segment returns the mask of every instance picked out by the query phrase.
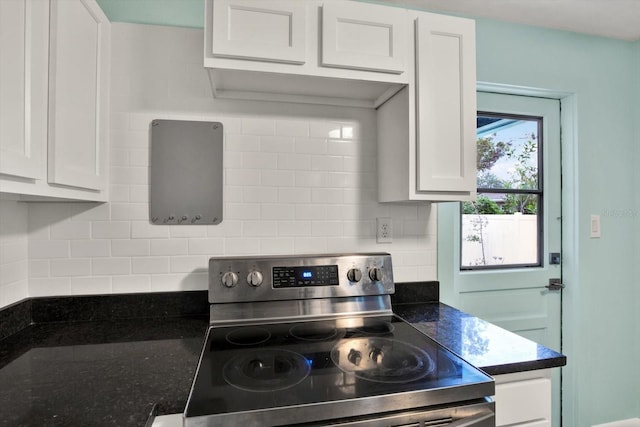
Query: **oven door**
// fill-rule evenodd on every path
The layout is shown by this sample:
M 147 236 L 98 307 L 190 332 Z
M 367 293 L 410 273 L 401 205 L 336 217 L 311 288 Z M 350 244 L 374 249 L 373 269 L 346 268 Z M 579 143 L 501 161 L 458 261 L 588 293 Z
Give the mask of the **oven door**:
M 333 421 L 329 423 L 321 422 L 308 424 L 304 426 L 315 427 L 414 427 L 495 427 L 495 403 L 489 398 L 467 402 L 463 402 L 454 406 L 427 408 L 361 417 Z

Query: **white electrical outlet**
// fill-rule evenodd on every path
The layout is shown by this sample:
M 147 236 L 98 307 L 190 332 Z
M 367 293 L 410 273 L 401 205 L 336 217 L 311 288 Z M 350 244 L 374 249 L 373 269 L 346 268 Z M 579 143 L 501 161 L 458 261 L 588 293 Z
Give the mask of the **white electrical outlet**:
M 391 218 L 377 218 L 377 232 L 376 239 L 377 243 L 392 243 L 392 222 Z

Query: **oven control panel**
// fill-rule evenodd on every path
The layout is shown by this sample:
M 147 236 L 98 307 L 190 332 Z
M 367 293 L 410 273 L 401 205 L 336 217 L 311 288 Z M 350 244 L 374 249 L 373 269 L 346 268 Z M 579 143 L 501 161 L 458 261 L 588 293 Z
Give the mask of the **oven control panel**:
M 266 257 L 237 257 L 209 258 L 209 301 L 213 303 L 244 302 L 342 297 L 392 294 L 394 290 L 391 256 L 386 253 L 364 253 L 360 254 L 342 254 L 282 256 Z

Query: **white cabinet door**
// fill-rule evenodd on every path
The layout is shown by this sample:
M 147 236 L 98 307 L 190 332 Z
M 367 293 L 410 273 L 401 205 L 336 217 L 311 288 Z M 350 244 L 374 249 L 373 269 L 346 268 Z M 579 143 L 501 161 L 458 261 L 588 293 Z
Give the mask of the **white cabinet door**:
M 496 410 L 496 426 L 551 427 L 551 388 L 550 369 L 544 370 L 523 372 L 514 374 L 498 375 L 494 377 L 496 384 L 495 398 Z
M 46 141 L 47 53 L 48 3 L 29 0 L 0 1 L 0 173 L 30 179 L 42 179 L 45 173 L 44 158 L 44 149 Z
M 408 42 L 407 19 L 407 13 L 405 9 L 352 2 L 326 2 L 322 8 L 322 66 L 373 71 L 400 74 L 406 71 L 406 46 Z
M 472 21 L 431 14 L 423 14 L 416 19 L 416 56 L 417 154 L 417 192 L 427 192 L 474 193 L 476 185 L 476 135 L 475 130 L 476 108 L 475 47 L 475 29 Z
M 306 8 L 303 1 L 273 1 L 237 0 L 214 0 L 212 11 L 213 40 L 211 48 L 213 56 L 299 64 L 303 64 L 306 59 Z
M 48 176 L 49 183 L 100 191 L 107 187 L 106 152 L 108 141 L 108 101 L 110 29 L 108 19 L 94 0 L 52 0 L 50 19 L 49 107 Z

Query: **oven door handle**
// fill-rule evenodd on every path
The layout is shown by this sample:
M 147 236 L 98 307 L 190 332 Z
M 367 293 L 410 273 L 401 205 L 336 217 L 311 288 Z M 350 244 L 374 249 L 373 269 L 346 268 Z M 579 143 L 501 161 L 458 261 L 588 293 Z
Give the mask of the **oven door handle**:
M 494 418 L 495 416 L 494 412 L 491 409 L 487 408 L 482 411 L 469 417 L 462 418 L 448 425 L 448 427 L 467 427 L 476 426 L 483 421 L 489 420 Z

